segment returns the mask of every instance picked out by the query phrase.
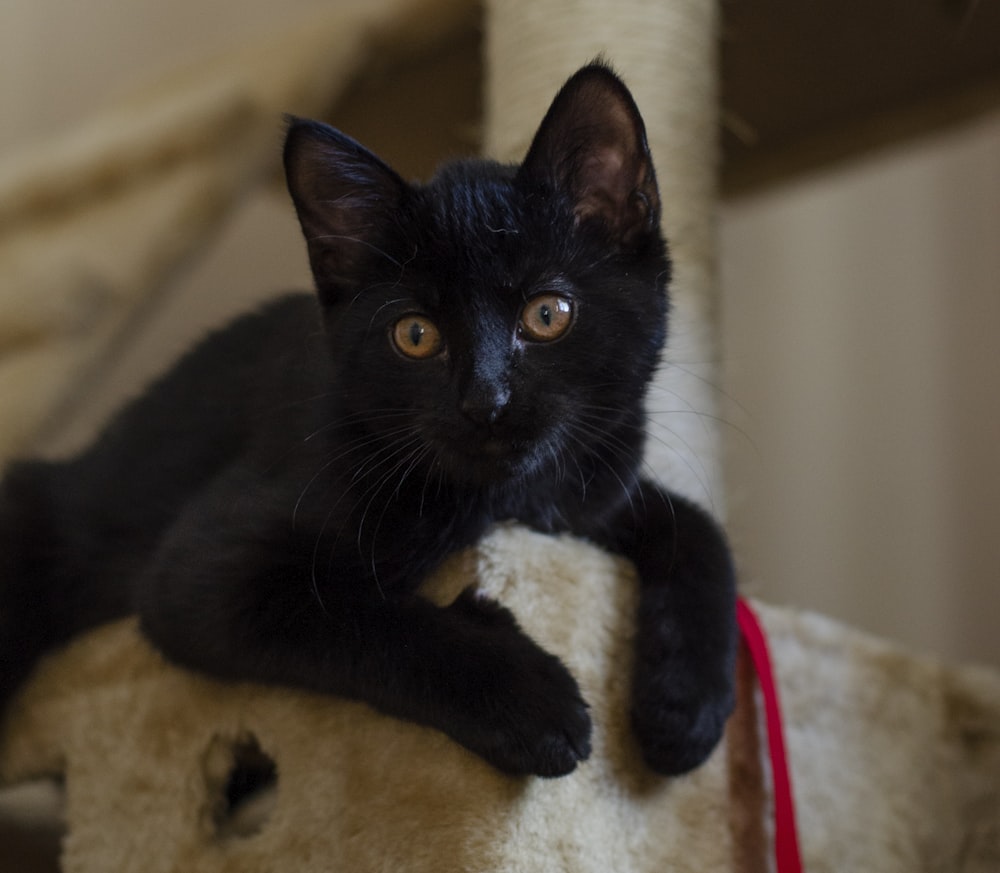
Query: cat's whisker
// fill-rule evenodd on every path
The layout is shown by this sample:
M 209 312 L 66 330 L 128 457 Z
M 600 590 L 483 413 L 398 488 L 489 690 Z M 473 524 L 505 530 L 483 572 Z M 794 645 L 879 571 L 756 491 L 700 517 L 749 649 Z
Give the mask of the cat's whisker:
M 708 472 L 700 458 L 687 441 L 663 422 L 657 422 L 656 426 L 665 431 L 688 451 L 684 453 L 652 428 L 647 427 L 646 436 L 668 449 L 685 467 L 693 476 L 709 499 L 710 503 L 715 503 L 709 486 L 710 478 Z M 596 413 L 603 410 L 600 406 L 581 407 L 580 420 L 590 420 L 597 425 L 606 425 L 614 422 Z M 642 458 L 641 465 L 653 481 L 660 482 L 660 474 L 652 466 L 646 457 Z M 633 449 L 619 440 L 621 450 L 628 454 Z M 615 439 L 606 430 L 602 430 L 602 439 Z
M 749 431 L 730 420 L 722 416 L 693 409 L 680 409 L 667 408 L 661 409 L 648 410 L 647 415 L 650 420 L 650 424 L 656 427 L 664 426 L 659 417 L 664 417 L 684 415 L 692 415 L 718 426 L 728 429 L 738 436 L 759 456 L 759 448 L 755 440 Z
M 579 422 L 567 422 L 567 435 L 588 454 L 602 464 L 619 484 L 633 514 L 635 517 L 635 506 L 632 495 L 637 491 L 634 480 L 631 487 L 627 485 L 613 464 L 601 454 L 592 452 L 592 444 L 587 440 L 594 440 L 597 444 L 601 445 L 621 460 L 621 448 L 615 445 L 613 441 L 608 440 L 606 435 Z
M 413 469 L 432 451 L 422 440 L 417 453 L 411 453 L 412 461 L 400 477 L 395 490 L 395 497 L 399 498 L 402 487 L 406 480 L 413 471 Z
M 590 479 L 585 475 L 576 452 L 572 451 L 572 447 L 568 445 L 567 440 L 574 439 L 567 422 L 561 422 L 557 430 L 557 436 L 550 448 L 550 452 L 558 455 L 561 466 L 560 483 L 568 477 L 568 469 L 566 456 L 576 469 L 580 485 L 581 502 L 586 504 L 587 490 Z
M 418 512 L 418 517 L 423 518 L 424 516 L 425 502 L 431 475 L 436 472 L 438 479 L 438 496 L 440 496 L 441 480 L 442 475 L 439 451 L 428 444 L 426 453 L 434 456 L 431 463 L 427 464 L 427 470 L 424 477 L 424 481 L 421 491 Z
M 411 431 L 413 426 L 387 431 L 378 436 L 372 435 L 365 435 L 357 438 L 344 446 L 340 446 L 341 450 L 324 461 L 303 488 L 293 508 L 292 517 L 293 526 L 295 525 L 301 505 L 307 494 L 318 479 L 331 467 L 338 462 L 371 445 L 383 442 L 384 438 L 390 436 Z M 355 473 L 355 480 L 360 472 L 360 467 Z M 343 481 L 343 475 L 335 481 Z
M 319 528 L 313 548 L 310 563 L 310 577 L 312 590 L 325 616 L 331 617 L 330 613 L 326 606 L 321 590 L 317 573 L 319 550 L 327 528 L 335 511 L 336 503 L 328 512 Z
M 648 421 L 645 430 L 646 438 L 666 448 L 684 467 L 695 479 L 710 501 L 713 501 L 710 484 L 711 478 L 700 454 L 688 440 L 664 422 L 659 420 L 654 422 Z M 642 466 L 655 481 L 660 481 L 661 474 L 653 468 L 647 454 L 643 453 Z M 678 443 L 680 447 L 667 438 L 668 436 Z
M 376 555 L 377 534 L 389 505 L 388 500 L 383 506 L 371 535 L 371 545 L 370 554 L 366 556 L 363 541 L 365 528 L 373 503 L 386 486 L 391 483 L 401 469 L 423 450 L 423 446 L 418 436 L 403 444 L 400 452 L 416 443 L 416 448 L 410 449 L 409 453 L 400 459 L 388 470 L 363 494 L 358 503 L 366 496 L 370 495 L 357 525 L 357 545 L 360 557 L 369 563 L 371 572 L 381 598 L 386 599 L 379 577 Z
M 339 496 L 329 508 L 319 529 L 313 551 L 311 566 L 312 582 L 318 599 L 322 602 L 318 586 L 317 571 L 319 551 L 331 519 L 342 502 L 351 492 L 355 482 L 353 478 L 340 491 Z M 323 472 L 336 461 L 378 441 L 374 436 L 363 440 L 356 440 L 345 450 L 326 462 L 305 487 L 300 495 L 293 512 L 293 525 L 300 505 L 306 493 Z M 336 479 L 332 484 L 342 483 L 350 471 L 350 467 L 346 472 Z M 336 549 L 336 545 L 339 541 L 341 532 L 339 530 L 331 548 L 331 556 Z
M 544 450 L 551 460 L 555 470 L 556 484 L 560 485 L 566 480 L 566 466 L 563 454 L 552 441 L 547 441 L 544 445 Z
M 269 471 L 274 469 L 287 460 L 320 435 L 332 436 L 340 431 L 351 428 L 356 428 L 361 425 L 371 425 L 390 418 L 411 415 L 408 410 L 382 410 L 364 411 L 332 419 L 328 423 L 317 428 L 306 436 L 292 441 L 286 450 L 275 457 L 265 469 Z M 363 437 L 359 437 L 347 444 L 348 448 Z
M 390 471 L 384 481 L 394 477 L 403 466 L 407 465 L 398 479 L 394 493 L 394 497 L 398 498 L 400 490 L 408 477 L 430 450 L 426 445 L 419 441 L 418 445 Z M 379 532 L 390 502 L 386 501 L 372 531 L 371 537 L 370 568 L 384 600 L 384 593 L 379 582 L 377 565 L 376 546 Z M 359 527 L 359 546 L 361 533 L 368 511 L 367 506 Z M 374 500 L 376 493 L 369 502 L 369 507 Z
M 372 314 L 369 320 L 369 331 L 373 327 L 374 323 L 384 309 L 399 303 L 405 303 L 408 299 L 404 297 L 387 300 L 382 303 Z
M 357 482 L 356 477 L 352 479 L 342 491 L 337 499 L 326 515 L 317 535 L 313 550 L 312 561 L 312 575 L 314 588 L 318 598 L 322 601 L 319 591 L 318 574 L 317 576 L 319 554 L 330 522 L 338 506 L 352 491 Z M 394 468 L 387 474 L 383 474 L 374 485 L 370 484 L 357 498 L 351 509 L 347 512 L 347 518 L 352 518 L 360 505 L 373 489 L 379 489 L 387 476 L 391 477 Z M 329 548 L 326 572 L 328 579 L 332 572 L 334 559 L 337 552 L 337 547 L 345 530 L 342 526 L 337 532 Z M 358 548 L 363 552 L 360 540 L 364 521 L 364 512 L 361 521 L 357 528 Z M 384 593 L 376 576 L 375 582 L 381 596 L 384 597 Z
M 419 440 L 420 436 L 414 436 L 416 430 L 411 427 L 402 431 L 403 435 L 396 438 L 382 446 L 379 450 L 370 454 L 357 468 L 351 481 L 356 482 L 371 475 L 381 467 L 392 463 L 400 448 L 407 446 L 415 440 Z
M 733 422 L 719 415 L 698 410 L 686 401 L 676 392 L 664 386 L 655 386 L 659 391 L 669 394 L 685 404 L 685 408 L 646 409 L 646 413 L 648 425 L 646 431 L 647 438 L 654 440 L 667 448 L 675 455 L 681 455 L 676 446 L 671 445 L 656 429 L 665 431 L 676 440 L 680 441 L 691 457 L 698 458 L 698 453 L 675 431 L 663 419 L 670 416 L 693 415 L 700 419 L 708 432 L 707 422 L 727 426 L 746 439 L 747 443 L 756 448 L 754 441 L 748 433 Z M 600 422 L 613 425 L 621 414 L 619 408 L 594 405 L 580 404 L 579 408 L 584 414 L 609 413 L 612 417 Z M 687 467 L 694 474 L 705 491 L 709 492 L 707 485 L 708 476 L 707 471 L 699 460 L 698 471 L 688 462 Z M 659 476 L 647 462 L 643 465 L 655 480 L 659 480 Z
M 390 255 L 390 254 L 370 241 L 358 237 L 341 234 L 320 234 L 311 236 L 307 240 L 308 243 L 337 240 L 336 241 L 355 243 L 362 246 L 379 255 L 402 271 L 405 266 Z
M 332 420 L 326 424 L 317 428 L 302 439 L 303 443 L 311 441 L 316 437 L 331 430 L 337 430 L 360 424 L 371 424 L 393 418 L 406 416 L 412 414 L 406 410 L 380 411 L 376 414 L 364 412 Z
M 676 369 L 708 388 L 714 394 L 724 399 L 727 404 L 735 408 L 740 414 L 752 421 L 754 417 L 750 410 L 717 381 L 698 372 L 692 367 L 708 364 L 716 367 L 720 362 L 704 361 L 683 362 L 669 356 L 663 365 L 668 369 Z M 660 379 L 654 379 L 649 386 L 654 390 L 664 390 L 666 387 Z
M 290 401 L 269 408 L 265 411 L 260 412 L 254 417 L 258 419 L 263 419 L 271 415 L 319 402 L 324 400 L 328 400 L 332 397 L 336 396 L 336 392 L 330 391 L 302 398 L 298 400 Z
M 620 459 L 628 465 L 633 456 L 634 448 L 620 438 L 613 436 L 607 426 L 618 422 L 598 415 L 580 413 L 578 424 L 583 425 L 587 434 L 601 442 Z M 644 456 L 640 461 L 640 468 L 644 471 L 651 481 L 661 486 L 660 490 L 667 490 L 658 473 Z M 597 407 L 588 407 L 592 410 L 603 408 Z
M 693 477 L 698 484 L 708 500 L 710 507 L 714 507 L 715 501 L 711 486 L 711 477 L 700 455 L 690 443 L 679 433 L 662 422 L 657 422 L 656 428 L 647 428 L 647 438 L 652 440 L 667 449 L 683 466 Z M 662 433 L 658 433 L 657 429 L 667 434 L 671 439 L 665 437 Z M 670 440 L 677 441 L 685 452 Z

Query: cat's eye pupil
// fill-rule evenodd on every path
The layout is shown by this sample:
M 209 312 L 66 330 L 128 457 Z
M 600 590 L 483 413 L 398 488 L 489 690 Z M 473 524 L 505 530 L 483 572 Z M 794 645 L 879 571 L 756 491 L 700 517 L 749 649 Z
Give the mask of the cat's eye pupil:
M 530 301 L 522 312 L 520 327 L 522 335 L 535 342 L 543 343 L 551 342 L 564 336 L 572 327 L 575 312 L 573 301 L 560 295 L 548 294 Z
M 407 358 L 420 359 L 430 358 L 438 354 L 442 350 L 443 344 L 442 336 L 434 323 L 426 317 L 421 315 L 409 315 L 402 318 L 395 323 L 390 332 L 392 342 L 398 352 Z

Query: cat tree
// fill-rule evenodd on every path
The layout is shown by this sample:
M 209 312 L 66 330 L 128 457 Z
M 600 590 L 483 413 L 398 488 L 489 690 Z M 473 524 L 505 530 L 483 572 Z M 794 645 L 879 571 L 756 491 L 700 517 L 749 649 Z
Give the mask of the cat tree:
M 171 668 L 144 644 L 130 621 L 100 629 L 47 660 L 18 699 L 0 734 L 0 784 L 51 776 L 65 781 L 67 828 L 62 860 L 66 871 L 377 871 L 558 871 L 767 870 L 768 789 L 761 762 L 752 680 L 741 672 L 741 702 L 725 742 L 704 768 L 685 778 L 665 781 L 643 770 L 624 718 L 632 591 L 630 567 L 584 544 L 506 527 L 451 563 L 427 587 L 426 596 L 445 600 L 473 579 L 516 612 L 528 632 L 568 662 L 594 709 L 594 758 L 564 780 L 513 780 L 501 775 L 433 731 L 383 718 L 359 704 L 243 685 L 227 686 Z M 0 392 L 4 398 L 0 458 L 25 450 L 87 379 L 99 378 L 107 349 L 148 298 L 169 291 L 168 277 L 250 190 L 273 177 L 277 120 L 284 110 L 339 121 L 338 110 L 368 75 L 390 76 L 447 46 L 475 40 L 479 10 L 460 0 L 373 0 L 337 6 L 323 21 L 229 57 L 104 115 L 57 149 L 0 167 Z M 988 871 L 1000 866 L 1000 678 L 917 658 L 817 617 L 761 607 L 780 682 L 807 870 Z M 712 360 L 717 9 L 702 0 L 602 3 L 595 0 L 492 0 L 483 12 L 486 100 L 482 119 L 487 153 L 517 159 L 559 84 L 577 67 L 603 51 L 627 79 L 647 120 L 677 272 L 674 293 L 688 359 Z M 697 459 L 666 452 L 651 459 L 666 479 L 697 497 L 719 494 L 716 438 L 699 427 L 682 439 L 697 448 Z M 223 788 L 235 767 L 267 777 L 267 760 L 276 764 L 276 780 L 253 810 L 227 811 Z M 665 379 L 702 411 L 712 408 L 700 379 L 667 369 Z

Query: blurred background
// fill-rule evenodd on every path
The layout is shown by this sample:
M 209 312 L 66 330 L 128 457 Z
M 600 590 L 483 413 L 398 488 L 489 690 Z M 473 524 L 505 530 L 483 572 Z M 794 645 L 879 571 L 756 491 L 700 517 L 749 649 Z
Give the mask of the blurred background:
M 794 163 L 794 173 L 779 165 L 724 167 L 725 191 L 719 210 L 721 309 L 718 398 L 727 451 L 725 506 L 748 590 L 773 601 L 817 610 L 920 650 L 1000 665 L 1000 451 L 1000 100 L 992 110 L 970 112 L 906 137 L 872 137 L 872 146 Z M 312 0 L 230 0 L 216 3 L 91 0 L 85 12 L 64 0 L 5 0 L 0 7 L 0 156 L 58 138 L 97 109 L 170 71 L 330 5 Z M 53 442 L 61 449 L 82 444 L 113 407 L 184 348 L 191 336 L 271 294 L 309 282 L 303 248 L 285 195 L 277 185 L 252 197 L 227 224 L 212 250 L 178 278 L 179 287 L 128 347 L 113 375 L 82 400 L 73 421 Z M 802 75 L 748 19 L 755 4 L 724 2 L 723 79 L 724 133 L 750 153 L 767 130 L 766 108 L 793 98 L 779 92 Z M 889 4 L 904 43 L 907 20 L 947 6 L 948 44 L 961 57 L 965 40 L 997 19 L 975 19 L 971 4 Z M 878 50 L 861 46 L 855 56 L 836 47 L 837 27 L 864 34 L 867 21 L 842 14 L 828 32 L 833 64 L 871 63 Z M 739 67 L 740 58 L 761 57 L 756 117 L 727 103 L 756 88 Z M 839 106 L 834 88 L 793 115 Z M 363 126 L 364 105 L 352 117 Z
M 925 651 L 1000 665 L 1000 144 L 1000 112 L 988 117 L 749 197 L 724 202 L 720 221 L 725 392 L 741 408 L 731 415 L 746 434 L 730 432 L 728 478 L 731 527 L 751 585 L 767 598 L 807 606 Z

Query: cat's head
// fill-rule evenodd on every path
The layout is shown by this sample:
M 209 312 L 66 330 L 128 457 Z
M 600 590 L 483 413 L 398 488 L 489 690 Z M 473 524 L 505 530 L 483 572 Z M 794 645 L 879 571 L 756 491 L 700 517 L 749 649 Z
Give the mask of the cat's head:
M 347 411 L 369 420 L 402 444 L 426 447 L 413 461 L 438 465 L 459 481 L 515 480 L 577 462 L 595 452 L 615 452 L 623 428 L 641 428 L 643 398 L 664 341 L 669 263 L 659 227 L 660 202 L 643 123 L 629 91 L 605 65 L 595 64 L 578 71 L 555 97 L 521 166 L 463 160 L 444 166 L 427 185 L 407 184 L 386 164 L 344 134 L 316 122 L 293 120 L 284 150 L 287 180 L 305 236 Z

